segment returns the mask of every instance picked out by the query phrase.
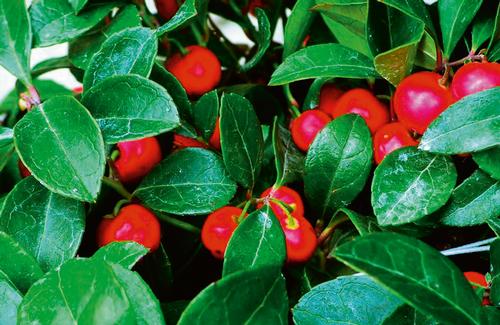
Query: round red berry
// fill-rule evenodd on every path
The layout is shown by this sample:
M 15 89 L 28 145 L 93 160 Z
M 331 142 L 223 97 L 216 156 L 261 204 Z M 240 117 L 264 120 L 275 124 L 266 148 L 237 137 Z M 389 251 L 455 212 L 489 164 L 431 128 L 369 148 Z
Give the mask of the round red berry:
M 322 111 L 315 109 L 305 111 L 298 117 L 292 121 L 291 126 L 291 132 L 292 138 L 297 147 L 303 151 L 307 151 L 318 133 L 332 120 L 327 114 Z
M 264 203 L 269 204 L 272 209 L 274 213 L 277 217 L 284 217 L 287 215 L 281 206 L 272 200 L 277 200 L 282 202 L 289 206 L 292 211 L 290 211 L 291 215 L 298 217 L 302 217 L 304 214 L 304 205 L 301 196 L 294 190 L 286 186 L 282 186 L 277 188 L 271 187 L 267 189 L 261 194 L 260 198 L 265 200 L 264 202 L 260 202 L 257 206 L 259 209 L 263 207 Z
M 458 69 L 452 80 L 451 86 L 451 90 L 454 96 L 458 100 L 468 95 L 476 93 L 493 87 L 500 86 L 500 64 L 491 62 L 482 63 L 476 62 L 466 64 Z
M 161 149 L 158 140 L 154 137 L 137 140 L 118 143 L 119 157 L 114 162 L 114 166 L 120 180 L 125 183 L 131 183 L 139 181 L 153 169 L 162 159 Z
M 158 13 L 161 18 L 165 20 L 169 20 L 175 15 L 179 8 L 179 6 L 177 2 L 177 0 L 156 0 L 155 2 Z
M 378 129 L 373 138 L 374 156 L 376 164 L 380 164 L 384 157 L 393 151 L 399 148 L 409 146 L 414 146 L 419 145 L 417 141 L 413 139 L 410 133 L 406 127 L 402 124 L 398 122 L 394 122 L 385 125 Z
M 203 143 L 195 139 L 188 137 L 175 133 L 174 132 L 173 140 L 173 144 L 176 149 L 181 149 L 190 147 L 199 148 L 206 148 L 207 146 Z
M 279 216 L 278 218 L 284 233 L 286 242 L 287 258 L 287 263 L 305 263 L 311 258 L 315 251 L 317 246 L 317 239 L 316 234 L 312 226 L 307 219 L 301 216 Z
M 334 109 L 339 99 L 343 94 L 344 92 L 338 88 L 334 83 L 328 83 L 323 86 L 320 91 L 318 109 L 326 113 L 332 117 L 334 113 Z

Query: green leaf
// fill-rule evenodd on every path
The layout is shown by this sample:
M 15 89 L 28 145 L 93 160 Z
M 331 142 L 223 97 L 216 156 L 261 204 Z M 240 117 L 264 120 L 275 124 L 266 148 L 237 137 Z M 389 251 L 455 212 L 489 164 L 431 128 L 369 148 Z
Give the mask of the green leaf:
M 4 232 L 0 231 L 0 252 L 2 252 L 2 257 L 0 260 L 0 270 L 5 274 L 18 290 L 24 293 L 38 280 L 43 276 L 43 272 L 33 256 L 27 253 L 21 245 Z
M 334 223 L 343 218 L 347 217 L 352 223 L 360 235 L 363 236 L 376 231 L 381 231 L 380 227 L 376 223 L 374 218 L 368 216 L 364 216 L 352 210 L 345 208 L 341 208 L 336 211 L 331 220 L 329 224 Z
M 57 268 L 67 260 L 74 257 L 81 242 L 85 226 L 85 211 L 82 203 L 51 192 L 41 185 L 32 177 L 28 177 L 17 184 L 7 197 L 3 211 L 0 215 L 0 229 L 9 235 L 26 249 L 38 262 L 43 271 L 47 271 Z
M 99 260 L 75 259 L 64 263 L 60 269 L 47 273 L 43 279 L 32 286 L 25 296 L 19 308 L 18 315 L 18 324 L 23 325 L 37 322 L 41 324 L 93 324 L 97 322 L 101 324 L 122 324 L 133 323 L 135 316 L 133 308 L 126 291 L 111 265 Z
M 495 233 L 497 237 L 500 237 L 500 218 L 496 218 L 494 219 L 490 219 L 486 221 L 491 230 Z
M 242 71 L 247 71 L 255 67 L 261 60 L 265 54 L 270 45 L 272 36 L 271 28 L 269 20 L 264 10 L 256 7 L 255 11 L 258 22 L 258 31 L 256 31 L 254 37 L 258 47 L 257 51 L 253 57 L 241 67 Z
M 175 301 L 163 303 L 161 304 L 165 319 L 167 324 L 177 324 L 180 317 L 182 313 L 185 309 L 189 303 L 191 301 L 185 300 L 177 300 Z
M 78 15 L 76 15 L 74 9 L 67 0 L 34 0 L 30 8 L 31 24 L 33 32 L 35 47 L 44 47 L 66 42 L 76 38 L 88 31 L 102 20 L 111 10 L 115 5 L 111 3 L 91 6 L 86 10 Z
M 202 136 L 205 140 L 209 140 L 215 129 L 216 122 L 219 114 L 219 98 L 216 90 L 206 93 L 194 104 L 193 111 L 193 120 L 195 125 L 200 131 Z
M 0 0 L 0 22 L 1 26 L 0 33 L 0 64 L 17 78 L 21 80 L 25 85 L 29 85 L 31 81 L 30 70 L 30 58 L 32 38 L 31 27 L 24 0 Z
M 87 90 L 101 81 L 109 77 L 117 75 L 136 74 L 146 77 L 148 77 L 152 69 L 158 48 L 158 42 L 154 33 L 151 29 L 140 27 L 135 28 L 129 28 L 114 34 L 104 42 L 100 50 L 93 56 L 85 73 L 83 83 L 84 90 Z
M 375 233 L 360 237 L 337 248 L 334 253 L 336 258 L 355 269 L 367 274 L 386 287 L 421 313 L 432 316 L 438 321 L 444 323 L 471 324 L 480 324 L 481 307 L 479 299 L 456 265 L 438 251 L 417 239 L 393 233 Z
M 428 12 L 424 1 L 418 0 L 407 0 L 403 1 L 399 0 L 376 0 L 382 2 L 387 5 L 397 9 L 402 12 L 423 22 L 426 26 L 434 38 L 437 34 L 433 25 L 431 17 Z
M 304 164 L 305 158 L 301 151 L 295 146 L 289 130 L 284 127 L 275 119 L 273 126 L 272 136 L 276 170 L 277 174 L 275 185 L 278 187 L 301 179 L 304 172 Z
M 83 35 L 83 36 L 76 39 L 70 43 L 69 50 L 69 59 L 75 66 L 81 69 L 86 70 L 88 67 L 93 55 L 99 51 L 102 45 L 110 36 L 127 28 L 137 27 L 141 27 L 141 20 L 138 9 L 135 5 L 127 5 L 117 13 L 117 15 L 112 19 L 110 24 L 105 26 L 95 33 Z
M 33 175 L 45 186 L 50 190 L 58 194 L 83 201 L 95 201 L 101 185 L 101 178 L 104 174 L 105 160 L 104 145 L 100 131 L 97 124 L 86 109 L 73 97 L 65 96 L 60 96 L 52 98 L 28 113 L 18 122 L 14 129 L 14 137 L 16 148 L 23 162 Z
M 296 51 L 301 47 L 303 42 L 309 31 L 310 27 L 316 16 L 316 13 L 309 9 L 315 5 L 315 0 L 298 0 L 293 7 L 289 17 L 286 22 L 284 33 L 283 58 L 285 58 Z
M 71 68 L 73 67 L 68 57 L 66 56 L 61 56 L 63 57 L 50 58 L 46 60 L 40 62 L 35 65 L 32 69 L 32 74 L 35 78 L 35 76 L 39 76 L 48 72 L 50 72 L 54 70 L 67 68 Z
M 384 288 L 366 276 L 342 276 L 330 281 L 325 282 L 315 287 L 300 299 L 298 304 L 293 309 L 293 319 L 296 325 L 317 324 L 372 324 L 370 325 L 382 324 L 383 320 L 403 303 L 388 290 Z
M 118 75 L 106 79 L 86 91 L 82 99 L 82 104 L 88 108 L 100 127 L 106 143 L 114 143 L 139 139 L 158 135 L 176 128 L 180 123 L 175 103 L 169 93 L 158 84 L 138 75 Z
M 328 78 L 318 78 L 313 81 L 307 93 L 302 106 L 302 111 L 303 111 L 316 108 L 319 104 L 320 95 L 322 87 L 326 84 L 330 82 Z
M 326 126 L 316 137 L 308 151 L 305 164 L 304 187 L 306 197 L 311 205 L 318 213 L 318 218 L 334 212 L 337 208 L 347 206 L 360 193 L 364 186 L 371 169 L 373 152 L 370 132 L 363 118 L 354 114 L 347 114 L 335 119 Z
M 372 189 L 371 203 L 379 225 L 399 225 L 416 221 L 436 211 L 446 203 L 450 196 L 455 185 L 457 174 L 455 167 L 450 158 L 421 151 L 414 147 L 405 147 L 394 151 L 387 155 L 375 171 L 371 189 Z
M 175 30 L 187 24 L 196 17 L 197 13 L 196 7 L 195 0 L 186 0 L 181 6 L 178 10 L 176 14 L 165 24 L 158 28 L 156 32 L 158 37 L 164 34 Z
M 7 275 L 0 271 L 0 324 L 7 325 L 15 325 L 17 321 L 17 310 L 22 300 L 22 296 L 21 294 L 7 276 Z
M 273 86 L 287 84 L 296 81 L 307 79 L 323 77 L 331 78 L 335 77 L 350 78 L 363 78 L 378 77 L 372 62 L 369 58 L 362 54 L 339 44 L 332 43 L 310 46 L 298 51 L 287 57 L 283 63 L 275 70 L 268 85 Z
M 491 37 L 494 29 L 494 22 L 495 22 L 493 17 L 488 17 L 477 15 L 476 17 L 477 21 L 473 24 L 472 29 L 472 51 L 476 52 L 480 47 L 482 45 Z
M 286 255 L 285 236 L 278 220 L 269 206 L 265 205 L 264 207 L 250 214 L 238 225 L 229 242 L 225 254 L 224 259 L 223 278 L 239 271 L 246 271 L 258 269 L 263 267 L 272 266 L 279 268 L 285 263 Z
M 151 173 L 146 176 L 134 194 L 148 206 L 153 209 L 164 212 L 181 215 L 207 214 L 227 204 L 236 193 L 236 185 L 224 168 L 221 158 L 216 154 L 210 151 L 198 148 L 188 148 L 174 153 L 161 162 Z
M 12 129 L 0 126 L 0 171 L 4 168 L 7 163 L 14 152 L 13 133 Z
M 500 42 L 498 42 L 500 39 L 500 4 L 498 4 L 493 29 L 489 44 L 488 45 L 488 51 L 487 51 L 490 62 L 494 62 L 494 61 L 498 60 L 499 56 L 496 56 L 496 59 L 493 59 L 493 54 L 495 51 L 497 55 L 499 55 L 500 47 Z
M 443 45 L 443 52 L 445 57 L 449 58 L 458 42 L 461 38 L 482 4 L 482 0 L 471 1 L 467 0 L 441 0 L 438 2 L 439 20 L 442 33 Z
M 93 255 L 92 259 L 98 259 L 107 262 L 111 264 L 116 264 L 120 265 L 125 268 L 131 269 L 140 259 L 148 253 L 148 249 L 138 243 L 128 241 L 130 242 L 113 242 L 101 248 Z
M 383 325 L 390 325 L 394 324 L 403 325 L 439 325 L 439 323 L 433 319 L 424 314 L 419 312 L 410 306 L 405 304 L 401 306 L 397 309 L 388 317 L 384 320 Z
M 465 97 L 448 108 L 430 125 L 424 134 L 418 148 L 431 152 L 445 154 L 455 154 L 478 151 L 491 148 L 500 144 L 500 104 L 500 87 L 497 87 L 470 95 Z
M 500 241 L 498 238 L 490 244 L 490 260 L 492 281 L 491 282 L 490 299 L 494 306 L 498 306 L 500 303 Z
M 489 50 L 488 51 L 488 58 L 490 61 L 491 62 L 495 62 L 500 60 L 500 42 L 498 42 Z
M 243 271 L 231 274 L 210 285 L 198 294 L 190 303 L 181 316 L 178 325 L 217 324 L 287 324 L 288 303 L 284 278 L 276 268 L 262 268 L 249 271 Z
M 87 4 L 88 0 L 68 0 L 72 7 L 74 8 L 75 12 L 76 13 L 77 13 L 82 10 L 85 5 Z
M 436 54 L 436 45 L 433 39 L 430 34 L 425 30 L 423 36 L 417 48 L 417 51 L 415 59 L 415 65 L 422 67 L 426 69 L 431 70 L 435 68 L 437 59 Z
M 500 164 L 498 163 L 500 160 L 500 146 L 497 146 L 490 149 L 482 151 L 477 152 L 472 155 L 474 160 L 482 170 L 489 174 L 492 177 L 497 180 L 500 180 Z
M 442 223 L 451 226 L 470 226 L 484 223 L 488 219 L 500 216 L 500 182 L 493 179 L 479 170 L 478 170 L 461 183 L 458 187 L 453 190 L 451 197 L 446 206 L 438 212 Z
M 407 76 L 411 73 L 415 61 L 417 46 L 422 35 L 422 34 L 416 35 L 413 40 L 407 44 L 380 54 L 375 57 L 374 64 L 377 71 L 381 76 L 395 86 L 396 86 Z
M 221 150 L 224 159 L 224 163 L 229 173 L 238 183 L 247 188 L 252 188 L 255 183 L 260 171 L 263 157 L 264 143 L 260 123 L 251 103 L 245 98 L 236 94 L 224 94 L 221 100 L 220 123 Z

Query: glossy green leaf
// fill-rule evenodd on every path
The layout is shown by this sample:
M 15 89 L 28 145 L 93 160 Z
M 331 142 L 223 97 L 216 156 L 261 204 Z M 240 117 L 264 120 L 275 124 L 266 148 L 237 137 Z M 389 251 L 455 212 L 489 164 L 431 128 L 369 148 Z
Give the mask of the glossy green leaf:
M 438 251 L 417 239 L 393 233 L 385 233 L 381 232 L 359 237 L 353 241 L 338 247 L 334 253 L 335 257 L 355 269 L 367 274 L 383 285 L 420 312 L 426 315 L 430 315 L 440 322 L 446 323 L 469 324 L 480 324 L 481 307 L 479 299 L 456 265 Z
M 500 60 L 500 42 L 498 42 L 489 50 L 488 51 L 488 58 L 491 62 L 495 62 Z
M 85 210 L 81 202 L 58 195 L 48 190 L 40 184 L 32 177 L 28 177 L 16 185 L 7 197 L 3 211 L 0 215 L 0 230 L 8 234 L 26 249 L 38 262 L 41 268 L 45 271 L 57 268 L 67 260 L 74 257 L 80 244 L 85 226 Z
M 314 109 L 315 108 L 319 105 L 319 102 L 321 90 L 324 85 L 327 84 L 330 79 L 328 78 L 318 78 L 313 81 L 307 93 L 302 106 L 302 110 Z
M 381 231 L 380 227 L 377 224 L 375 218 L 368 216 L 364 216 L 352 210 L 346 208 L 342 208 L 337 210 L 331 219 L 330 224 L 338 222 L 342 218 L 347 217 L 352 223 L 360 235 L 363 236 L 376 231 Z
M 431 70 L 436 67 L 437 56 L 436 49 L 436 45 L 433 39 L 430 34 L 426 31 L 424 31 L 423 37 L 418 45 L 415 60 L 415 65 Z
M 472 51 L 476 52 L 492 35 L 494 28 L 495 19 L 492 17 L 486 17 L 478 15 L 475 22 L 472 27 Z
M 258 22 L 258 30 L 254 34 L 255 40 L 258 46 L 257 51 L 253 57 L 240 68 L 244 71 L 247 71 L 255 67 L 261 60 L 265 54 L 270 45 L 272 36 L 271 28 L 269 20 L 264 10 L 257 7 L 255 11 Z
M 397 9 L 402 12 L 423 22 L 430 31 L 433 36 L 437 35 L 430 15 L 428 11 L 424 2 L 420 0 L 407 0 L 403 1 L 399 0 L 376 0 L 382 2 L 387 5 Z
M 4 168 L 11 156 L 14 151 L 13 134 L 13 133 L 12 129 L 0 126 L 0 171 Z
M 461 183 L 453 192 L 449 201 L 445 207 L 438 212 L 442 223 L 451 226 L 470 226 L 484 223 L 488 219 L 500 216 L 500 182 L 491 178 L 486 174 L 478 170 Z
M 115 273 L 111 265 L 99 260 L 74 259 L 67 262 L 57 270 L 47 273 L 43 279 L 32 286 L 25 296 L 19 308 L 18 315 L 18 324 L 22 325 L 37 322 L 43 324 L 92 324 L 97 322 L 101 324 L 123 324 L 132 323 L 135 319 L 135 314 L 125 289 Z
M 73 67 L 67 56 L 64 56 L 60 57 L 50 58 L 48 59 L 40 62 L 35 65 L 32 69 L 32 74 L 35 78 L 35 76 L 39 76 L 46 73 L 54 70 L 67 68 L 71 68 Z
M 316 16 L 316 13 L 310 9 L 314 6 L 316 0 L 298 0 L 293 7 L 289 17 L 286 22 L 284 33 L 283 58 L 285 58 L 299 49 L 308 33 L 311 25 Z
M 488 57 L 491 62 L 492 62 L 499 59 L 500 51 L 500 4 L 498 4 L 492 33 L 489 44 L 488 45 Z M 494 61 L 492 53 L 496 52 L 496 58 Z
M 120 265 L 125 268 L 131 269 L 140 259 L 148 253 L 148 249 L 141 245 L 135 242 L 113 242 L 101 248 L 93 255 L 92 259 L 99 259 L 107 262 L 111 264 L 116 264 Z
M 442 33 L 443 45 L 443 52 L 445 57 L 449 58 L 458 42 L 461 38 L 482 4 L 482 0 L 477 0 L 473 1 L 467 0 L 441 0 L 438 2 L 439 20 Z
M 0 25 L 1 23 L 0 34 L 0 65 L 2 66 L 20 80 L 26 85 L 30 84 L 31 79 L 30 72 L 30 58 L 32 38 L 31 27 L 27 12 L 26 5 L 24 0 L 0 0 Z
M 372 189 L 371 202 L 379 225 L 399 225 L 416 221 L 434 212 L 445 204 L 449 198 L 455 185 L 457 174 L 455 167 L 450 158 L 421 151 L 414 147 L 405 147 L 394 151 L 387 155 L 375 171 L 371 189 Z
M 427 315 L 423 314 L 424 313 L 419 312 L 410 306 L 405 304 L 401 306 L 397 309 L 388 317 L 384 320 L 383 325 L 390 325 L 394 324 L 403 325 L 438 325 L 439 323 Z
M 69 41 L 83 34 L 99 23 L 111 10 L 115 4 L 107 4 L 96 6 L 91 6 L 86 10 L 77 15 L 68 0 L 34 0 L 30 8 L 31 24 L 33 32 L 35 47 L 44 47 Z
M 32 284 L 39 280 L 44 274 L 34 257 L 27 253 L 21 245 L 4 232 L 0 231 L 0 252 L 2 252 L 2 257 L 0 260 L 0 270 L 5 274 L 18 290 L 24 293 L 30 288 Z
M 295 146 L 289 130 L 282 126 L 276 118 L 273 127 L 272 134 L 273 148 L 277 175 L 275 185 L 279 187 L 288 183 L 300 180 L 303 176 L 304 170 L 304 164 L 305 158 L 301 151 Z
M 381 76 L 395 86 L 396 86 L 407 76 L 411 73 L 414 63 L 418 43 L 422 34 L 415 36 L 412 42 L 407 44 L 380 54 L 375 57 L 374 64 L 377 71 Z
M 496 306 L 500 305 L 500 241 L 498 238 L 490 244 L 490 259 L 491 273 L 492 279 L 490 287 L 490 301 Z
M 9 279 L 6 274 L 0 271 L 0 324 L 7 325 L 15 325 L 17 321 L 17 311 L 18 307 L 22 300 L 22 296 L 21 294 L 14 285 Z
M 209 140 L 215 129 L 216 123 L 219 113 L 219 98 L 216 90 L 214 90 L 205 94 L 197 101 L 193 107 L 193 120 L 195 125 L 200 131 L 202 136 L 205 140 Z
M 76 13 L 77 13 L 82 10 L 85 5 L 87 4 L 88 0 L 68 0 L 71 5 L 74 9 Z
M 216 154 L 208 150 L 197 148 L 187 148 L 171 155 L 161 162 L 143 181 L 135 192 L 136 196 L 152 209 L 174 214 L 184 215 L 203 214 L 209 213 L 227 204 L 236 193 L 236 185 L 227 173 L 220 157 Z
M 208 286 L 195 297 L 184 311 L 179 321 L 178 325 L 217 324 L 259 324 L 263 323 L 270 324 L 288 324 L 287 316 L 288 312 L 288 301 L 286 293 L 285 280 L 276 268 L 262 268 L 249 271 L 236 272 Z
M 258 269 L 263 267 L 272 266 L 279 268 L 285 263 L 286 255 L 285 236 L 278 220 L 270 207 L 267 205 L 262 208 L 250 214 L 238 225 L 229 242 L 224 257 L 223 278 L 238 271 L 246 271 Z
M 424 134 L 420 143 L 419 148 L 426 151 L 444 154 L 455 154 L 469 152 L 474 152 L 491 148 L 500 144 L 500 104 L 500 87 L 496 87 L 491 89 L 470 95 L 465 97 L 448 108 L 430 125 Z
M 174 16 L 166 23 L 160 27 L 158 29 L 156 32 L 159 37 L 164 34 L 175 30 L 183 26 L 188 23 L 196 17 L 197 13 L 196 7 L 195 0 L 186 0 L 180 7 Z
M 252 105 L 246 98 L 236 94 L 225 94 L 221 99 L 220 122 L 221 151 L 224 159 L 224 163 L 231 177 L 243 186 L 250 189 L 255 183 L 260 171 L 263 157 L 264 144 L 260 122 L 259 121 Z
M 343 276 L 321 284 L 315 287 L 300 299 L 298 304 L 293 309 L 293 319 L 296 325 L 323 324 L 369 324 L 373 325 L 382 324 L 383 320 L 402 304 L 401 300 L 396 297 L 388 290 L 378 284 L 366 276 Z
M 101 133 L 96 122 L 82 105 L 72 97 L 66 96 L 61 96 L 52 98 L 28 113 L 18 122 L 14 129 L 14 137 L 16 148 L 23 162 L 33 175 L 47 188 L 56 193 L 83 201 L 94 201 L 100 189 L 102 177 L 104 173 L 105 161 L 104 145 Z
M 472 156 L 474 160 L 482 170 L 489 174 L 489 175 L 495 179 L 500 180 L 500 164 L 498 163 L 500 160 L 500 146 L 497 146 L 490 149 L 474 153 Z
M 300 80 L 323 77 L 362 78 L 379 77 L 372 62 L 369 58 L 362 54 L 339 44 L 331 43 L 310 46 L 298 51 L 287 57 L 283 63 L 275 70 L 269 83 L 271 86 L 281 85 Z
M 487 220 L 487 223 L 491 230 L 495 233 L 497 237 L 500 237 L 500 218 L 493 218 L 495 219 L 491 219 Z
M 335 119 L 326 126 L 316 137 L 309 149 L 306 157 L 304 181 L 305 195 L 311 205 L 318 213 L 318 217 L 333 213 L 336 209 L 348 205 L 360 193 L 364 186 L 371 169 L 373 152 L 370 132 L 363 118 L 354 114 L 347 114 Z
M 180 123 L 176 105 L 168 92 L 158 84 L 138 75 L 123 75 L 110 77 L 104 80 L 85 92 L 81 101 L 83 105 L 87 107 L 99 125 L 106 143 L 114 143 L 139 139 L 158 135 L 176 128 Z
M 84 90 L 87 90 L 98 83 L 109 77 L 117 75 L 135 74 L 148 77 L 152 69 L 156 55 L 158 46 L 158 42 L 154 33 L 151 29 L 141 27 L 136 28 L 129 28 L 114 34 L 105 41 L 99 51 L 93 56 L 85 73 L 83 83 Z

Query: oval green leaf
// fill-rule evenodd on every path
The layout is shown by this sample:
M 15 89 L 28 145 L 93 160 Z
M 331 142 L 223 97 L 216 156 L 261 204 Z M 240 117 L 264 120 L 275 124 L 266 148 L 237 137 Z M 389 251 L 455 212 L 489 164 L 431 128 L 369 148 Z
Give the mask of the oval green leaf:
M 304 169 L 304 164 L 305 158 L 301 151 L 295 146 L 289 130 L 284 127 L 275 119 L 272 132 L 272 136 L 274 156 L 277 175 L 275 185 L 278 187 L 287 183 L 297 181 L 303 177 Z
M 17 321 L 17 310 L 22 300 L 22 296 L 21 294 L 14 285 L 9 279 L 6 274 L 0 271 L 0 324 L 5 325 L 15 325 Z
M 108 263 L 121 265 L 122 267 L 130 269 L 144 256 L 148 253 L 148 249 L 141 245 L 135 242 L 130 241 L 128 242 L 113 242 L 105 246 L 100 248 L 92 257 L 93 259 L 97 259 L 108 262 Z
M 474 160 L 482 170 L 489 174 L 489 175 L 495 179 L 500 180 L 500 163 L 499 165 L 500 157 L 500 146 L 497 146 L 490 149 L 478 152 L 477 152 L 472 155 Z
M 286 22 L 284 34 L 283 54 L 283 58 L 285 58 L 300 48 L 316 15 L 316 13 L 309 9 L 315 5 L 315 0 L 298 0 L 295 4 Z
M 216 122 L 218 118 L 219 112 L 219 98 L 216 90 L 214 90 L 205 94 L 197 101 L 193 107 L 193 120 L 196 127 L 200 130 L 201 134 L 205 140 L 209 140 L 215 129 Z
M 166 33 L 177 29 L 183 26 L 189 22 L 196 17 L 197 13 L 195 0 L 186 0 L 177 11 L 175 15 L 165 24 L 158 28 L 157 33 L 158 36 L 161 36 Z
M 258 47 L 257 51 L 253 57 L 241 67 L 242 71 L 247 71 L 251 69 L 257 65 L 263 57 L 270 45 L 272 35 L 270 23 L 265 11 L 258 7 L 254 9 L 257 18 L 258 30 L 254 33 L 254 37 Z
M 0 126 L 0 171 L 4 168 L 7 163 L 15 150 L 13 140 L 13 133 L 12 129 Z

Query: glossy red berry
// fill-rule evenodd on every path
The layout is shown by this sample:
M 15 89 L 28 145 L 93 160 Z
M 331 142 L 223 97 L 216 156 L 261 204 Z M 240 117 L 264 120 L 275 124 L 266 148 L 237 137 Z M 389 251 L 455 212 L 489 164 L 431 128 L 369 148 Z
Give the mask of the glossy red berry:
M 279 216 L 278 218 L 284 233 L 286 242 L 287 258 L 287 263 L 305 263 L 311 258 L 315 251 L 317 246 L 317 239 L 316 234 L 312 226 L 307 219 L 301 216 L 300 217 L 292 216 Z
M 187 147 L 202 148 L 207 148 L 207 145 L 195 139 L 178 134 L 175 133 L 173 137 L 173 144 L 174 148 L 178 149 L 189 148 Z
M 158 140 L 154 137 L 137 140 L 117 143 L 117 145 L 120 155 L 114 162 L 114 166 L 120 180 L 125 183 L 130 183 L 137 182 L 150 172 L 162 159 L 161 149 Z
M 344 92 L 338 88 L 334 83 L 328 83 L 323 86 L 320 91 L 318 109 L 326 113 L 332 117 L 334 113 L 334 109 L 339 99 L 343 94 Z
M 287 215 L 281 206 L 277 203 L 272 201 L 274 199 L 282 202 L 287 205 L 292 209 L 291 214 L 296 217 L 304 217 L 304 205 L 301 196 L 294 190 L 286 186 L 282 186 L 277 188 L 271 187 L 267 189 L 261 194 L 260 198 L 265 200 L 264 202 L 260 202 L 257 206 L 259 209 L 263 207 L 265 203 L 268 203 L 271 207 L 276 216 L 283 217 Z
M 169 20 L 175 15 L 179 8 L 179 6 L 177 2 L 177 0 L 156 0 L 155 2 L 158 13 L 161 18 L 165 20 Z
M 417 141 L 413 139 L 408 130 L 404 125 L 398 122 L 387 124 L 378 129 L 373 138 L 374 156 L 376 164 L 380 164 L 384 157 L 393 151 L 399 148 L 409 146 L 414 146 L 419 145 Z
M 343 115 L 352 113 L 360 115 L 365 121 L 368 127 L 372 133 L 385 124 L 389 122 L 390 118 L 387 108 L 368 90 L 360 88 L 356 88 L 350 90 L 345 93 L 338 99 L 336 104 L 333 108 L 332 115 L 334 119 Z
M 174 54 L 165 64 L 167 70 L 171 72 L 179 81 L 185 89 L 188 95 L 195 96 L 199 96 L 215 88 L 218 84 L 221 78 L 221 65 L 218 59 L 213 52 L 206 48 L 201 46 L 193 45 L 185 48 L 189 52 L 185 55 L 178 53 Z
M 464 275 L 466 278 L 471 284 L 473 289 L 476 289 L 478 286 L 484 288 L 488 288 L 488 283 L 487 283 L 485 275 L 482 274 L 477 272 L 471 271 L 467 272 L 464 272 Z M 488 297 L 484 297 L 482 303 L 484 305 L 491 305 L 490 301 Z M 477 286 L 473 285 L 477 283 Z
M 500 86 L 500 64 L 491 62 L 482 63 L 476 62 L 465 64 L 465 65 L 458 69 L 452 80 L 451 86 L 451 90 L 454 96 L 457 100 L 471 94 L 479 92 L 493 87 Z
M 21 177 L 24 178 L 31 176 L 31 173 L 23 163 L 21 160 L 18 160 L 18 167 Z
M 220 137 L 220 119 L 217 119 L 215 126 L 214 131 L 211 136 L 209 140 L 209 144 L 215 149 L 220 151 L 221 150 Z
M 419 72 L 406 77 L 397 87 L 394 96 L 393 103 L 394 109 L 399 121 L 405 125 L 409 129 L 413 130 L 422 135 L 434 119 L 451 105 L 454 101 L 451 91 L 447 87 L 440 84 L 441 75 L 433 72 Z
M 315 109 L 305 111 L 297 118 L 292 121 L 291 126 L 291 132 L 292 138 L 297 147 L 303 151 L 307 151 L 318 133 L 332 120 L 327 114 L 322 111 Z
M 244 210 L 231 206 L 225 206 L 215 211 L 208 216 L 202 228 L 201 239 L 204 246 L 211 252 L 213 256 L 219 259 L 223 259 L 227 245 L 231 237 L 238 225 L 238 219 Z
M 97 237 L 97 242 L 100 247 L 104 246 L 112 242 L 119 241 L 134 241 L 154 251 L 159 247 L 161 234 L 160 224 L 155 215 L 149 210 L 138 204 L 131 204 L 122 208 L 115 218 L 103 218 L 98 228 Z

